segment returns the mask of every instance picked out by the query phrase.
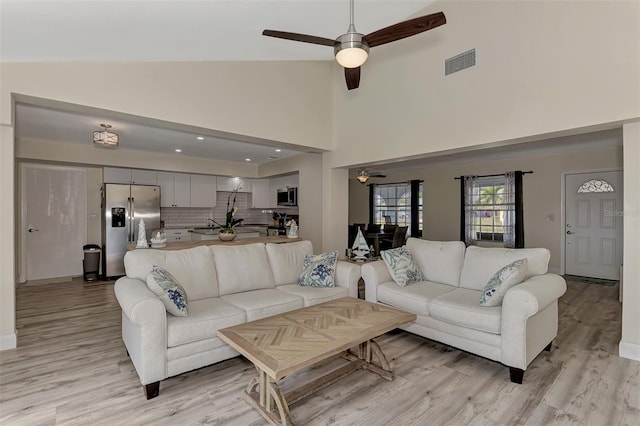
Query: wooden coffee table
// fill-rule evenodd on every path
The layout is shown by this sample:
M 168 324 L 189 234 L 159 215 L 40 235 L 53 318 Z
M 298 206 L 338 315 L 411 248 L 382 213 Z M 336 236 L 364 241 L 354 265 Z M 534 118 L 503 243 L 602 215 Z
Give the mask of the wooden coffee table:
M 273 425 L 292 425 L 288 406 L 358 369 L 367 369 L 378 374 L 388 380 L 393 380 L 393 371 L 379 345 L 372 339 L 416 319 L 415 315 L 388 307 L 348 297 L 227 328 L 218 331 L 219 337 L 251 361 L 258 371 L 258 377 L 251 380 L 245 392 L 244 399 L 256 409 Z M 285 376 L 338 354 L 342 354 L 350 363 L 285 395 L 280 390 L 277 382 Z M 378 363 L 373 362 L 374 355 Z M 357 348 L 354 353 L 351 348 Z

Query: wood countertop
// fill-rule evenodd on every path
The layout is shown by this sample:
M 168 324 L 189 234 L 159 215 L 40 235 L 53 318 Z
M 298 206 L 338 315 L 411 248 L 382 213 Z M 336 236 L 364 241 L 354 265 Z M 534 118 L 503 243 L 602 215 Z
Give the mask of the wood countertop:
M 187 249 L 205 245 L 226 245 L 233 246 L 257 243 L 275 243 L 277 244 L 301 241 L 301 238 L 288 238 L 285 236 L 271 236 L 267 237 L 258 237 L 237 239 L 229 242 L 225 242 L 218 240 L 188 241 L 176 242 L 168 242 L 164 248 L 154 248 L 154 250 L 174 250 Z M 126 247 L 130 250 L 136 250 L 135 244 L 131 244 Z

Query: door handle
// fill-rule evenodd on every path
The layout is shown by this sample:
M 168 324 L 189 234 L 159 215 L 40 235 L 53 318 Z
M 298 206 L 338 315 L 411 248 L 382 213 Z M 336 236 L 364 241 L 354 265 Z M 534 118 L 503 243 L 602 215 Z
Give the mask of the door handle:
M 575 234 L 576 233 L 568 230 L 566 232 L 567 235 Z
M 29 227 L 28 232 L 32 233 L 40 230 L 37 229 L 35 228 L 30 228 Z

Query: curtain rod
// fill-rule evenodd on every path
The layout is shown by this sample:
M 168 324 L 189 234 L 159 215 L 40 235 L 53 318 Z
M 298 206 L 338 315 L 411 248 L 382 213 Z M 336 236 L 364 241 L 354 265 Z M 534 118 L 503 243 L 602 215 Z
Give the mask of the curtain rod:
M 472 176 L 480 178 L 488 177 L 492 177 L 503 176 L 507 173 L 501 173 L 499 174 L 481 175 L 472 175 Z M 531 171 L 526 171 L 521 173 L 524 175 L 525 174 L 531 174 L 535 172 Z M 454 180 L 459 180 L 463 178 L 460 176 L 458 177 L 454 177 Z

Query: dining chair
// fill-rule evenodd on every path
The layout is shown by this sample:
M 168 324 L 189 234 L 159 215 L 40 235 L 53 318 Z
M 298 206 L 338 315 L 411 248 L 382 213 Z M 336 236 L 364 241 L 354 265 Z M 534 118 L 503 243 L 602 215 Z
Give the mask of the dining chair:
M 382 238 L 380 241 L 380 250 L 386 250 L 400 247 L 405 244 L 406 237 L 408 229 L 408 226 L 397 226 L 393 234 L 393 238 Z
M 389 236 L 392 236 L 397 228 L 397 225 L 391 224 L 385 224 L 384 228 L 384 232 L 385 234 L 389 234 Z
M 379 224 L 375 224 L 369 223 L 366 230 L 367 233 L 379 233 L 381 228 L 381 225 Z

